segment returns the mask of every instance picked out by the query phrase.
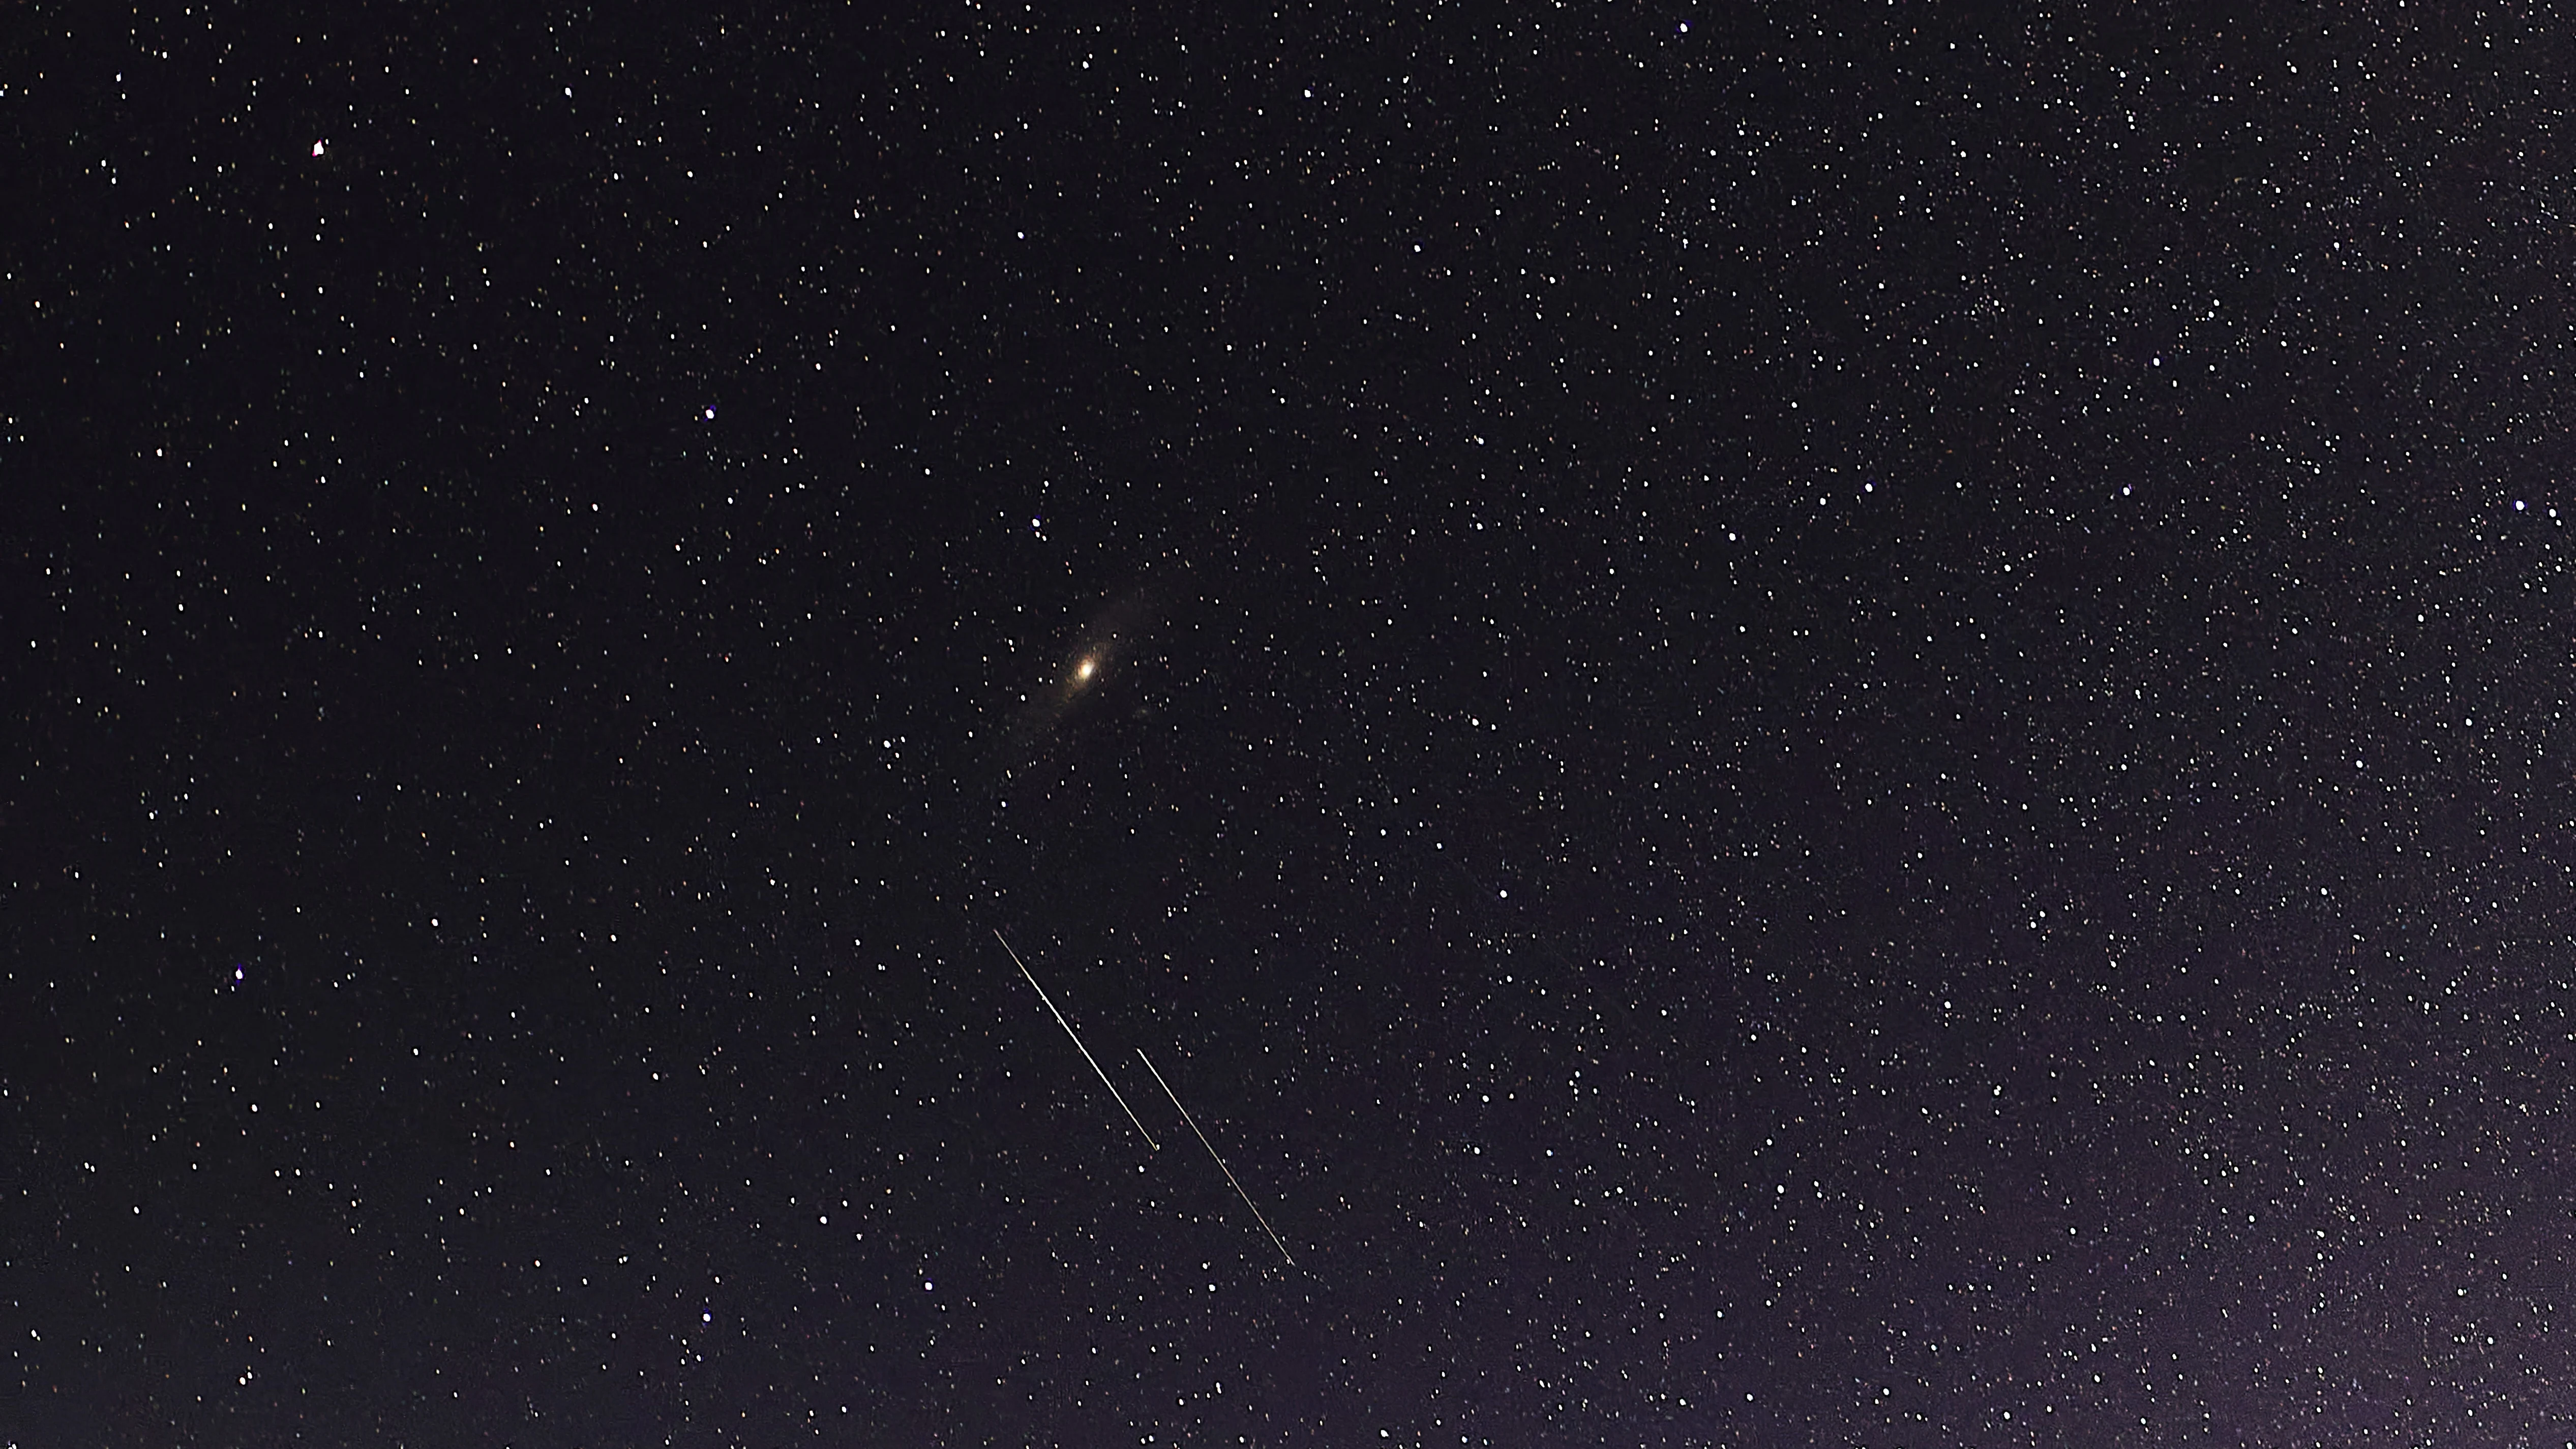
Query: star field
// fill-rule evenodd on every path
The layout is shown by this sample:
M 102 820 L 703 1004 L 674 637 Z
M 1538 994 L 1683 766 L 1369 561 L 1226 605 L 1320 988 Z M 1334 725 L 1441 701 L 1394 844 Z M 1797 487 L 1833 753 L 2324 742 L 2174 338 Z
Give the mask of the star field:
M 0 62 L 0 1142 L 0 1440 L 11 1444 L 2532 1445 L 2576 1442 L 2571 789 L 2569 47 L 2545 11 L 2388 3 L 2299 11 L 1619 6 L 669 9 L 31 6 Z

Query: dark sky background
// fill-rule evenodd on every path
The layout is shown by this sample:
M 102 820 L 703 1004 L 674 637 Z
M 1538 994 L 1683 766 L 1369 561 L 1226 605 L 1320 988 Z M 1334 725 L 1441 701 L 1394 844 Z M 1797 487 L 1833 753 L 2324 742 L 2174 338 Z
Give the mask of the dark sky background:
M 1866 6 L 1814 23 L 1779 5 L 610 7 L 16 6 L 0 35 L 0 1438 L 16 1445 L 2507 1445 L 2576 1438 L 2570 689 L 2571 43 L 2546 6 Z M 994 937 L 1018 950 L 1153 1137 L 1150 1150 Z M 1291 1265 L 1144 1068 L 1142 1049 L 1279 1235 Z

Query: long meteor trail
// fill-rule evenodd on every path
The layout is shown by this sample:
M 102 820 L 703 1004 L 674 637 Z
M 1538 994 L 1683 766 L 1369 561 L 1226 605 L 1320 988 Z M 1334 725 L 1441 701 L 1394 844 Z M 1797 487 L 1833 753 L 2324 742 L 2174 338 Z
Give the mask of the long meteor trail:
M 1168 1097 L 1234 1188 L 1291 1267 L 1296 1266 L 1293 1258 L 1259 1209 L 1214 1148 L 1186 1108 L 1140 1046 L 1137 1052 Z
M 1151 1149 L 1159 1151 L 1159 1145 L 1145 1128 L 1065 1017 L 1061 1013 L 1007 940 L 997 929 L 992 932 L 1014 961 L 1059 1025 L 1064 1029 L 1113 1097 Z

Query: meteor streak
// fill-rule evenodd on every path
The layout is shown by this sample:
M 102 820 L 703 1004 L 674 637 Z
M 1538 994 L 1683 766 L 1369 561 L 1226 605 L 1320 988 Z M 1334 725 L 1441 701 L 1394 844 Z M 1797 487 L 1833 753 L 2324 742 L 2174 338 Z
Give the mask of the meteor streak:
M 1137 1052 L 1168 1097 L 1234 1188 L 1291 1267 L 1297 1267 L 1293 1258 L 1261 1212 L 1198 1126 L 1194 1119 L 1140 1046 Z
M 1159 1145 L 1146 1129 L 1071 1026 L 1006 939 L 996 928 L 993 933 L 1035 990 L 1054 1018 L 1064 1029 L 1113 1097 L 1151 1149 L 1159 1151 Z

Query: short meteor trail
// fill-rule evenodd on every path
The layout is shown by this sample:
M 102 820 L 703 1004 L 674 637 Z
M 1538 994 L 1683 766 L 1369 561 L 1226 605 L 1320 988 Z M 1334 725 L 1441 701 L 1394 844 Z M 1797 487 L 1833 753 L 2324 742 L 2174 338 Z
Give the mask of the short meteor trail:
M 1065 1018 L 1006 939 L 996 928 L 993 933 L 1035 990 L 1054 1018 L 1068 1033 L 1081 1053 L 1150 1147 L 1159 1152 L 1159 1145 L 1143 1127 L 1141 1122 Z
M 1217 1152 L 1159 1071 L 1140 1047 L 1139 1055 L 1173 1104 L 1221 1170 L 1291 1267 L 1296 1267 L 1293 1257 L 1248 1194 Z

